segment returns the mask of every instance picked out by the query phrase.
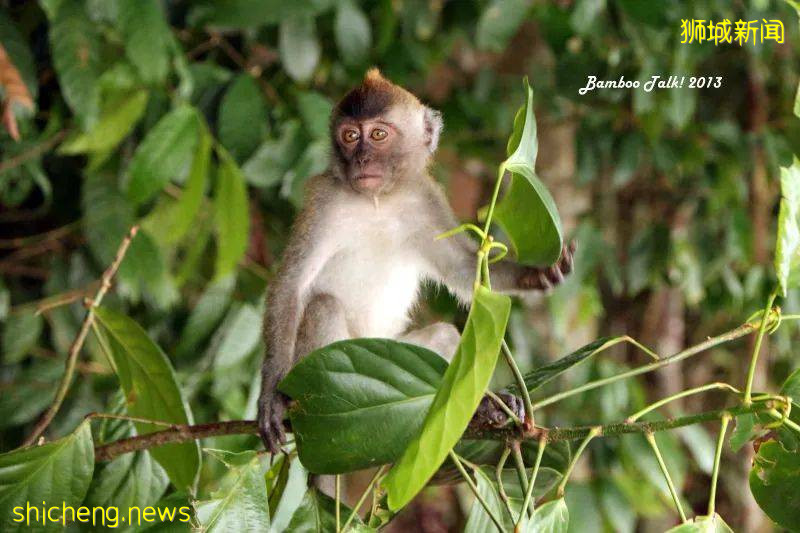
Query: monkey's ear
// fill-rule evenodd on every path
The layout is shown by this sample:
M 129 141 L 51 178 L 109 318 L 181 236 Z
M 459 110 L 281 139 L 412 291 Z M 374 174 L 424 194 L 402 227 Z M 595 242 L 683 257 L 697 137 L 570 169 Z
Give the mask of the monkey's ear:
M 442 116 L 440 112 L 429 107 L 425 107 L 424 112 L 424 120 L 425 140 L 429 153 L 434 153 L 438 146 L 440 135 L 443 125 Z

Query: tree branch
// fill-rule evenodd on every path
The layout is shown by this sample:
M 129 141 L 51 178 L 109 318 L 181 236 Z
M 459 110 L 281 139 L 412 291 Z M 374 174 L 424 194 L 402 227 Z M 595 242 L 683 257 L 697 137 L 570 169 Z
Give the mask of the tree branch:
M 479 426 L 471 425 L 464 437 L 470 439 L 499 440 L 538 440 L 544 437 L 548 443 L 583 439 L 595 428 L 601 428 L 596 437 L 609 437 L 625 434 L 658 432 L 714 420 L 720 420 L 726 413 L 731 416 L 747 413 L 766 411 L 772 408 L 770 402 L 752 404 L 750 407 L 739 406 L 673 418 L 668 418 L 656 421 L 628 423 L 624 422 L 614 423 L 602 426 L 582 426 L 566 428 L 553 428 L 537 427 L 521 436 L 518 427 L 511 425 L 506 428 L 495 428 L 486 420 Z M 95 448 L 95 461 L 109 461 L 124 454 L 172 443 L 180 443 L 214 436 L 258 434 L 257 422 L 253 420 L 238 420 L 194 425 L 175 425 L 165 430 L 127 438 L 108 443 Z M 291 431 L 289 424 L 285 421 L 286 431 Z

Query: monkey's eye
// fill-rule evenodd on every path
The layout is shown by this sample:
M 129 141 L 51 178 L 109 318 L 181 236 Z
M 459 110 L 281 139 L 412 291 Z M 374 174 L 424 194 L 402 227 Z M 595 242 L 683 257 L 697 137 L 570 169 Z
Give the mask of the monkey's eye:
M 342 133 L 342 137 L 343 141 L 347 143 L 351 143 L 355 142 L 359 139 L 360 135 L 358 130 L 352 129 L 347 129 Z
M 388 135 L 387 131 L 383 129 L 377 128 L 373 129 L 370 135 L 371 138 L 376 141 L 381 141 L 386 139 Z

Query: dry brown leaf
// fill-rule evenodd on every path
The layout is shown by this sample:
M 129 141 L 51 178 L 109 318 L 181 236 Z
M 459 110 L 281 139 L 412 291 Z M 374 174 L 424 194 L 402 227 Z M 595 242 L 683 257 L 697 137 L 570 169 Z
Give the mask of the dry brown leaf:
M 11 137 L 15 140 L 19 140 L 19 132 L 14 111 L 15 106 L 26 108 L 32 111 L 34 108 L 33 100 L 27 87 L 22 79 L 18 70 L 11 60 L 2 44 L 0 44 L 0 86 L 2 86 L 5 92 L 5 99 L 2 104 L 2 123 Z

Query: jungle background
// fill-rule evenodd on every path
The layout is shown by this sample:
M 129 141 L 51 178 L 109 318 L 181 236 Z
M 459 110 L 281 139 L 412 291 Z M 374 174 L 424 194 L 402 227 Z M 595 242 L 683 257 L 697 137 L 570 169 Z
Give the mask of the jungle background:
M 567 233 L 579 243 L 574 274 L 552 294 L 514 307 L 508 336 L 525 369 L 565 354 L 599 336 L 629 334 L 664 355 L 737 325 L 761 307 L 769 289 L 779 189 L 778 168 L 800 151 L 800 121 L 792 115 L 800 62 L 797 13 L 784 1 L 493 0 L 489 1 L 331 0 L 258 1 L 4 0 L 0 4 L 0 41 L 28 91 L 5 89 L 4 128 L 0 134 L 0 314 L 3 352 L 0 367 L 0 451 L 16 448 L 52 400 L 69 346 L 84 315 L 83 299 L 96 293 L 101 275 L 131 224 L 142 224 L 105 302 L 137 320 L 168 354 L 196 422 L 255 418 L 262 347 L 260 336 L 265 289 L 275 270 L 307 178 L 327 168 L 331 105 L 373 65 L 444 114 L 445 128 L 432 173 L 445 187 L 457 215 L 467 222 L 486 203 L 522 94 L 521 78 L 527 75 L 535 92 L 539 139 L 538 172 L 557 202 Z M 659 489 L 660 471 L 643 439 L 631 436 L 593 442 L 569 485 L 570 531 L 656 531 L 675 524 L 668 493 Z M 743 381 L 751 347 L 744 340 L 637 381 L 626 381 L 565 401 L 546 415 L 551 426 L 615 421 L 651 400 L 725 376 L 733 383 Z M 90 411 L 114 411 L 118 383 L 95 340 L 89 337 L 78 367 L 78 378 L 46 436 L 67 434 Z M 714 451 L 714 434 L 695 426 L 671 432 L 662 449 L 688 503 L 703 508 Z M 726 446 L 717 507 L 736 531 L 770 531 L 772 527 L 746 489 L 752 445 L 735 454 Z M 780 19 L 785 27 L 785 44 L 680 44 L 681 19 L 727 20 Z M 394 531 L 458 531 L 464 524 L 470 496 L 459 487 L 429 487 L 391 526 Z M 598 90 L 579 96 L 587 77 L 639 79 L 672 75 L 723 76 L 723 88 L 668 90 Z M 756 387 L 782 383 L 796 360 L 797 325 L 790 324 L 765 340 Z M 641 357 L 621 344 L 613 353 L 573 372 L 552 387 L 611 374 Z M 445 292 L 428 287 L 416 320 L 446 319 L 462 324 L 466 315 Z M 223 149 L 187 202 L 190 165 L 206 130 Z M 206 438 L 204 447 L 239 451 L 261 446 L 256 437 Z M 170 488 L 155 462 L 142 500 L 153 504 Z M 724 404 L 713 394 L 673 403 L 672 414 Z M 223 464 L 205 460 L 199 494 L 213 492 Z M 89 489 L 94 502 L 109 502 L 115 492 L 100 484 Z M 348 479 L 349 500 L 356 498 L 368 475 Z M 800 310 L 796 292 L 784 302 L 784 312 Z

